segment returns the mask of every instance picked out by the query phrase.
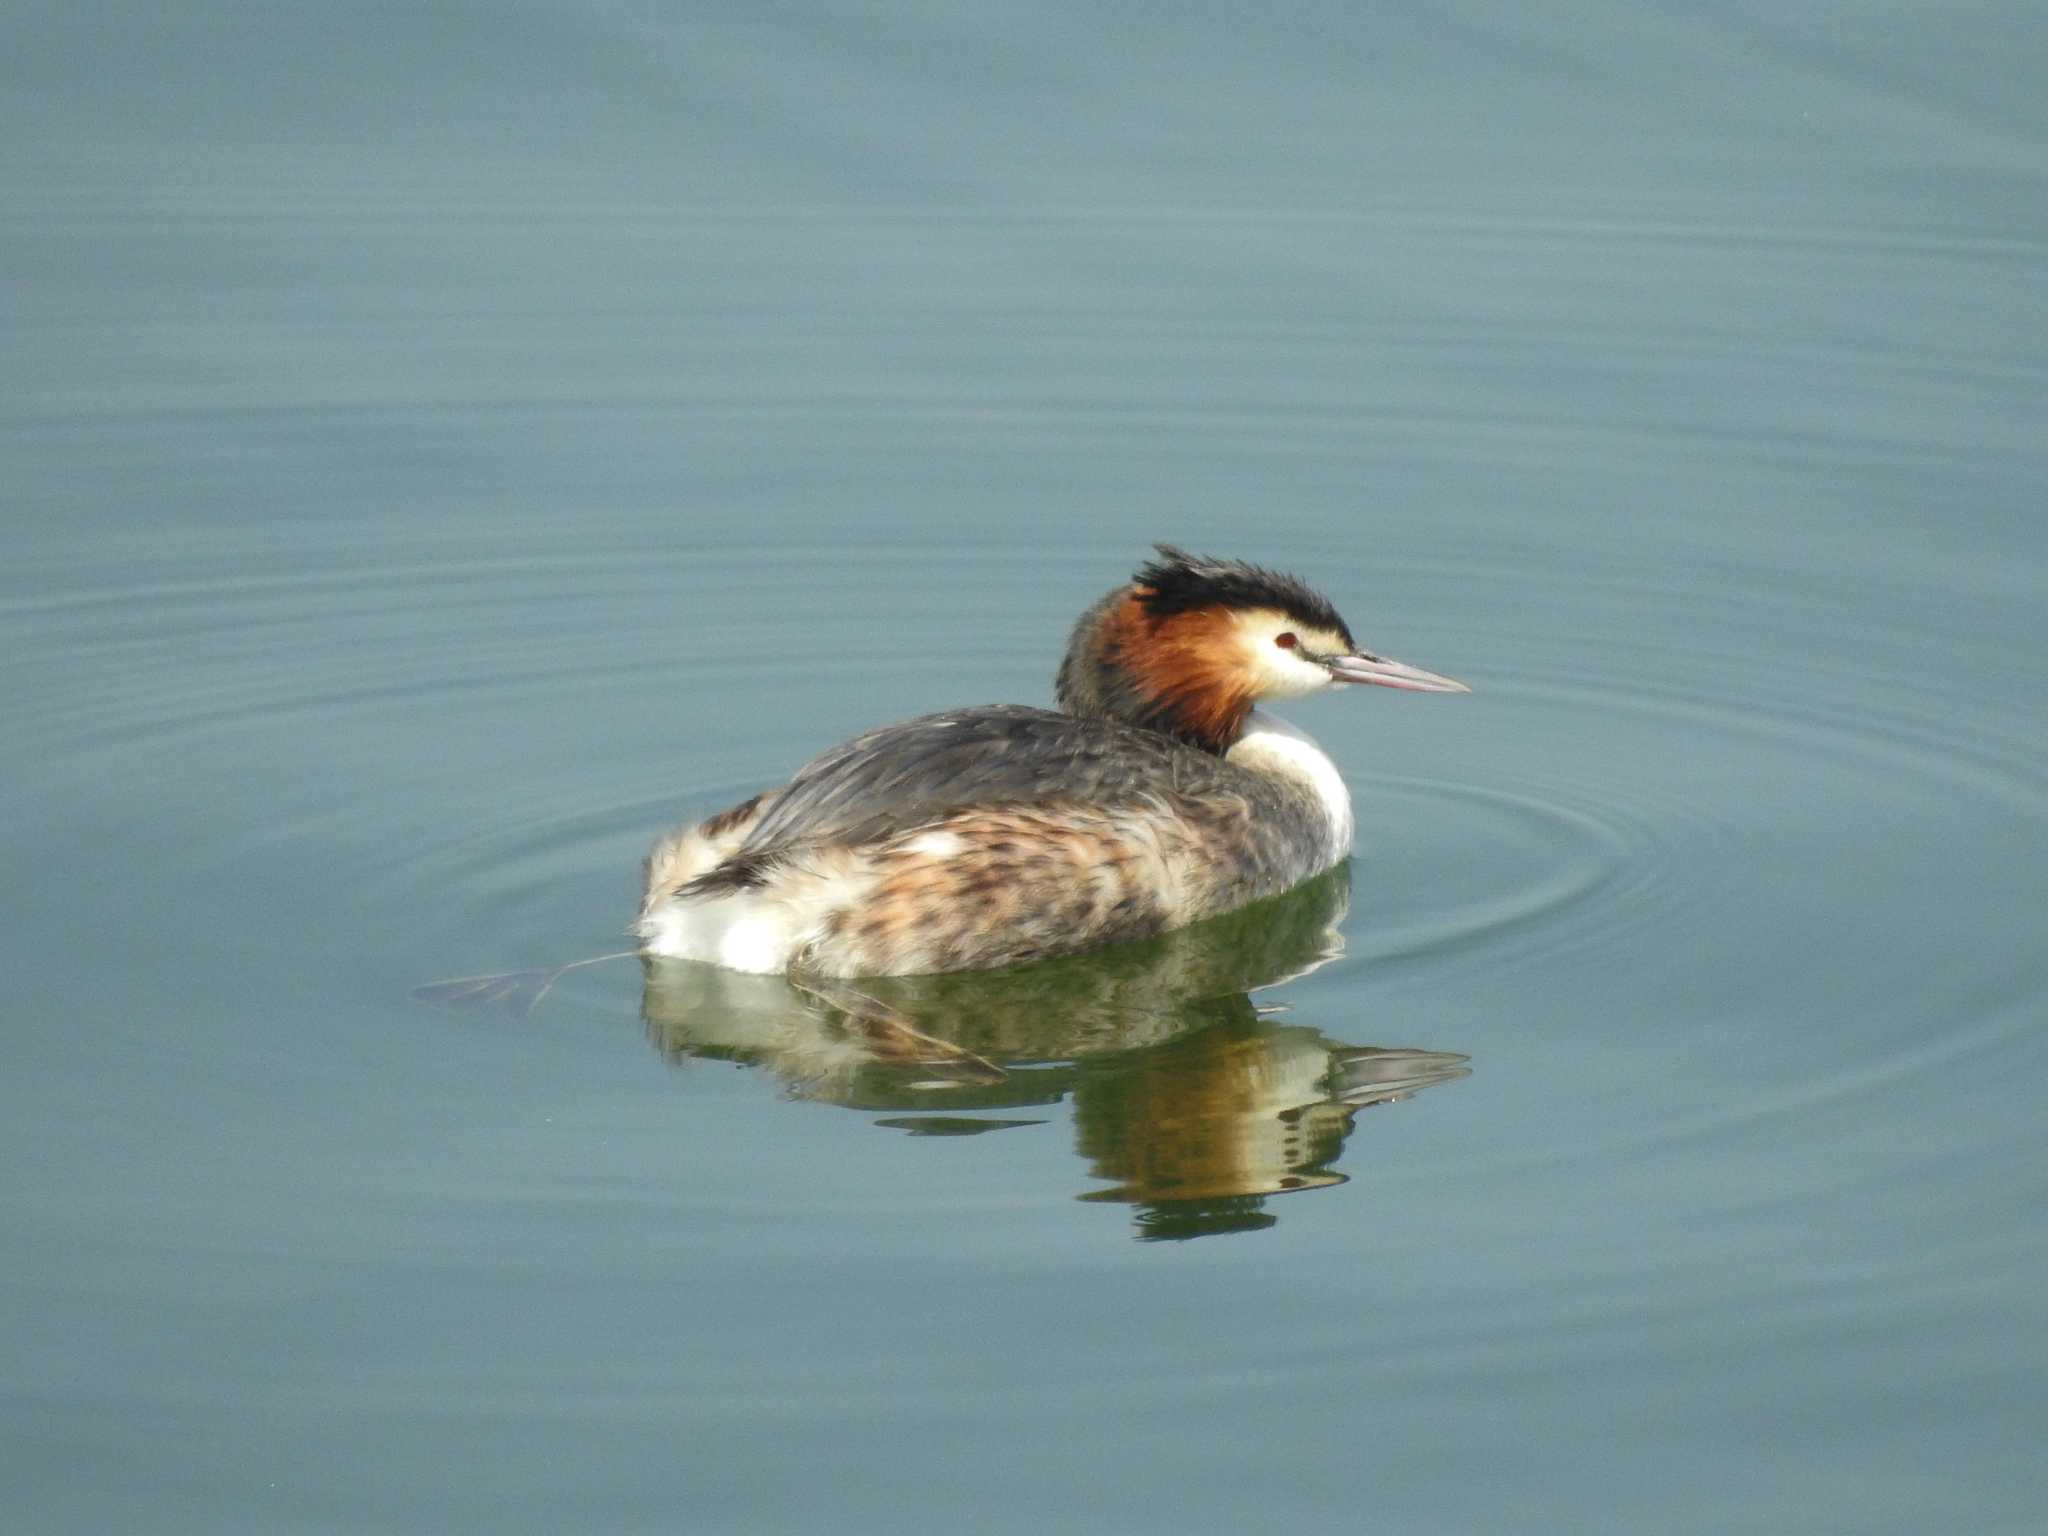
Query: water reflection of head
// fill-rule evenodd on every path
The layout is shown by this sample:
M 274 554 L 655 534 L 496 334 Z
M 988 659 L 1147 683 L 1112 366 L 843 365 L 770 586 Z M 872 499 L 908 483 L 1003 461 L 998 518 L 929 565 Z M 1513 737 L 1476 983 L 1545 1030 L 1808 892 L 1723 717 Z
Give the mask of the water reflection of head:
M 1466 1075 L 1463 1057 L 1447 1053 L 1345 1046 L 1303 1026 L 1278 1026 L 1264 1021 L 1215 1026 L 1150 1049 L 1080 1066 L 1074 1095 L 1078 1150 L 1091 1161 L 1094 1176 L 1117 1182 L 1082 1198 L 1139 1206 L 1136 1234 L 1145 1239 L 1180 1238 L 1263 1228 L 1275 1219 L 1262 1208 L 1267 1196 L 1333 1186 L 1346 1180 L 1332 1168 L 1361 1109 L 1406 1098 L 1424 1087 Z

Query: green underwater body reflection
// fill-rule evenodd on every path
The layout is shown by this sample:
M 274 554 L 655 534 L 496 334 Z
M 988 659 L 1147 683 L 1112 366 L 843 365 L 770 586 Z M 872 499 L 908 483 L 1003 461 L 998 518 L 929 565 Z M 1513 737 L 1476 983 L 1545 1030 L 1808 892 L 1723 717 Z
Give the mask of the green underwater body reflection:
M 1343 1183 L 1334 1168 L 1358 1111 L 1467 1075 L 1466 1058 L 1455 1053 L 1346 1044 L 1305 1025 L 1277 1022 L 1250 994 L 1296 979 L 1342 953 L 1339 926 L 1348 908 L 1349 866 L 1341 866 L 1289 893 L 1154 939 L 1001 971 L 794 985 L 781 977 L 747 976 L 688 961 L 644 959 L 643 1018 L 651 1040 L 666 1057 L 726 1059 L 773 1072 L 793 1097 L 894 1114 L 877 1124 L 923 1136 L 972 1135 L 1045 1123 L 968 1113 L 1073 1103 L 1077 1149 L 1106 1187 L 1078 1198 L 1131 1204 L 1141 1240 L 1174 1239 L 1270 1227 L 1269 1196 Z

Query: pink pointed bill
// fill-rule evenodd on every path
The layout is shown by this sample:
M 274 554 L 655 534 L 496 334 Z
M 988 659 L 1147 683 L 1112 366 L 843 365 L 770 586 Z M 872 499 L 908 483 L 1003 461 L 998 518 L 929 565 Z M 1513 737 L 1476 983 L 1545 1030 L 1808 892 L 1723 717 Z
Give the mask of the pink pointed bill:
M 1441 693 L 1465 693 L 1470 691 L 1468 685 L 1388 658 L 1363 654 L 1327 658 L 1326 664 L 1335 679 L 1341 683 L 1362 685 L 1370 684 L 1410 691 Z

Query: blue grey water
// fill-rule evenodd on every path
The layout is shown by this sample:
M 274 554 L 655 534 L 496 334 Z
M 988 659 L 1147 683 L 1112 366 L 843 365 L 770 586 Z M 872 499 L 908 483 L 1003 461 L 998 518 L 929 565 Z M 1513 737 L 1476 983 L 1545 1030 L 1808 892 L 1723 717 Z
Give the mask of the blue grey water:
M 2041 10 L 2025 4 L 1214 6 L 9 6 L 0 115 L 0 942 L 6 1071 L 0 1075 L 0 1517 L 11 1531 L 1234 1531 L 1309 1522 L 1406 1531 L 2028 1532 L 2045 1527 L 2048 889 L 2048 147 Z M 1214 932 L 1024 977 L 896 988 L 893 1031 L 768 982 L 622 960 L 567 973 L 531 1014 L 424 1007 L 413 986 L 619 949 L 644 845 L 865 726 L 951 704 L 1045 700 L 1066 625 L 1160 538 L 1301 571 L 1329 591 L 1366 644 L 1473 684 L 1461 699 L 1356 691 L 1294 709 L 1347 769 L 1362 827 L 1349 875 Z

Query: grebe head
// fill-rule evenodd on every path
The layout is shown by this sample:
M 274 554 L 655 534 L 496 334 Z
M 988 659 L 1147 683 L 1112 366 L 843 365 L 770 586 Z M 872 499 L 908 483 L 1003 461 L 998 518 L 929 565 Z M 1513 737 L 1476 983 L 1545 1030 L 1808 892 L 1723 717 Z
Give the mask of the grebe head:
M 1056 692 L 1061 707 L 1070 714 L 1112 718 L 1169 734 L 1207 751 L 1223 753 L 1237 740 L 1254 705 L 1263 699 L 1297 697 L 1335 686 L 1371 684 L 1421 692 L 1467 692 L 1466 685 L 1360 649 L 1332 603 L 1297 578 L 1248 564 L 1193 556 L 1172 545 L 1159 544 L 1157 558 L 1139 569 L 1131 582 L 1108 593 L 1080 618 L 1058 673 Z

